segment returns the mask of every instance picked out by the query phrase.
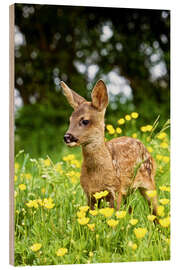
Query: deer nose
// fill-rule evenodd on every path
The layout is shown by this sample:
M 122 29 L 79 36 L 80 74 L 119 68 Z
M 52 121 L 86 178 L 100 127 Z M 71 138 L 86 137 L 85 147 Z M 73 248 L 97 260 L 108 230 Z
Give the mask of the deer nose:
M 67 132 L 64 136 L 64 140 L 66 143 L 77 142 L 78 138 L 77 140 L 72 134 L 68 133 Z

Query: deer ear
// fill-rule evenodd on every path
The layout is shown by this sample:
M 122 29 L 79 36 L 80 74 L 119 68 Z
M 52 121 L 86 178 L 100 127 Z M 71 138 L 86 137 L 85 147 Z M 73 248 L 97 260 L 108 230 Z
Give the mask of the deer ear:
M 76 110 L 80 104 L 86 101 L 86 99 L 85 99 L 79 95 L 74 91 L 69 88 L 62 80 L 61 82 L 61 86 L 63 89 L 64 95 L 66 96 L 67 100 L 71 106 L 72 106 L 74 110 Z
M 98 111 L 102 111 L 102 110 L 106 109 L 106 108 L 108 104 L 108 98 L 107 89 L 105 83 L 101 80 L 100 80 L 96 83 L 95 87 L 94 87 L 91 95 L 92 99 L 92 103 L 93 107 L 95 107 Z

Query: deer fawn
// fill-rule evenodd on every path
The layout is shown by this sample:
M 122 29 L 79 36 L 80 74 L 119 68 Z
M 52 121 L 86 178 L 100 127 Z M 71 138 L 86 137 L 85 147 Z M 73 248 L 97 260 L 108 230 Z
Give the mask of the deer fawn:
M 153 159 L 145 147 L 139 140 L 129 137 L 124 136 L 105 142 L 104 135 L 104 117 L 107 105 L 108 105 L 108 96 L 106 87 L 103 81 L 99 80 L 94 87 L 91 96 L 93 101 L 89 102 L 72 90 L 63 82 L 60 82 L 67 100 L 74 110 L 70 118 L 70 125 L 68 130 L 64 137 L 64 141 L 70 147 L 82 145 L 83 162 L 81 172 L 80 182 L 88 199 L 88 204 L 92 210 L 96 201 L 93 195 L 94 193 L 107 190 L 108 194 L 106 198 L 110 205 L 110 207 L 114 207 L 114 203 L 116 200 L 116 206 L 119 210 L 122 199 L 122 197 L 127 195 L 129 189 L 139 189 L 142 195 L 147 199 L 149 204 L 153 206 L 153 213 L 156 214 L 158 205 L 156 196 L 150 199 L 145 192 L 151 190 L 156 190 L 154 178 L 155 172 L 155 164 Z M 135 167 L 137 169 L 135 175 Z

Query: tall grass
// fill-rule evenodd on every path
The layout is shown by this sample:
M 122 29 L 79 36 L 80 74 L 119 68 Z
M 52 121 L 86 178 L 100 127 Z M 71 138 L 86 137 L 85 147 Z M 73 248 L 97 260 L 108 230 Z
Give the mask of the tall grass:
M 137 190 L 129 195 L 127 204 L 122 203 L 120 211 L 113 210 L 109 210 L 108 205 L 104 200 L 101 204 L 101 208 L 105 211 L 98 209 L 94 212 L 81 206 L 87 206 L 87 202 L 79 181 L 81 165 L 81 158 L 79 154 L 70 149 L 68 154 L 62 155 L 60 152 L 58 160 L 52 160 L 50 155 L 45 159 L 31 159 L 28 153 L 20 152 L 16 155 L 15 168 L 15 190 L 14 194 L 15 198 L 15 265 L 50 265 L 59 264 L 94 263 L 160 260 L 170 260 L 170 229 L 168 216 L 170 216 L 170 205 L 169 201 L 170 197 L 169 158 L 169 137 L 165 130 L 169 125 L 168 121 L 164 126 L 162 131 L 157 133 L 157 125 L 159 120 L 155 121 L 154 125 L 147 125 L 142 127 L 138 130 L 136 126 L 138 115 L 132 114 L 129 118 L 125 115 L 125 122 L 121 121 L 117 122 L 117 127 L 107 124 L 106 140 L 119 136 L 126 135 L 140 139 L 145 145 L 156 161 L 157 165 L 156 178 L 156 183 L 159 203 L 162 207 L 158 217 L 159 223 L 156 224 L 150 220 L 151 214 L 147 203 Z M 140 228 L 139 234 L 135 234 L 134 228 Z M 133 210 L 130 215 L 128 209 L 129 204 Z

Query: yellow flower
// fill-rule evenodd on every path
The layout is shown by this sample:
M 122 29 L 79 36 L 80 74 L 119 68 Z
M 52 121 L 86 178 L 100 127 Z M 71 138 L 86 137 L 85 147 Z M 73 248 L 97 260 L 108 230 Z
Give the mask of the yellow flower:
M 60 248 L 56 251 L 56 255 L 59 256 L 63 256 L 68 252 L 67 248 Z
M 140 239 L 144 237 L 147 232 L 147 229 L 145 228 L 136 228 L 134 229 L 134 233 L 136 237 L 136 238 Z
M 111 217 L 114 211 L 114 209 L 112 208 L 106 207 L 108 208 L 103 208 L 99 210 L 99 214 L 100 213 L 106 217 Z
M 96 216 L 98 213 L 98 211 L 96 210 L 90 210 L 89 212 L 92 216 Z
M 18 170 L 20 166 L 19 163 L 15 162 L 15 166 L 14 164 L 15 171 L 19 171 Z
M 97 200 L 103 198 L 101 197 L 106 197 L 107 196 L 109 192 L 105 190 L 106 191 L 97 192 L 93 195 L 96 199 Z
M 130 219 L 129 223 L 132 225 L 136 225 L 138 223 L 138 219 Z
M 164 132 L 162 132 L 158 134 L 157 137 L 157 138 L 162 140 L 163 139 L 168 135 Z
M 55 169 L 58 173 L 62 174 L 63 172 L 62 167 L 60 163 L 58 163 L 55 165 Z
M 70 161 L 76 158 L 75 157 L 73 154 L 71 154 L 63 157 L 63 161 Z
M 163 156 L 158 154 L 156 156 L 157 161 L 158 160 L 162 160 Z
M 79 211 L 75 214 L 77 214 L 78 218 L 82 218 L 85 217 L 86 213 L 83 211 Z
M 162 142 L 160 145 L 160 147 L 164 149 L 168 148 L 168 144 L 166 142 Z
M 164 205 L 168 204 L 169 203 L 169 199 L 163 198 L 164 199 L 160 199 L 159 202 Z
M 162 191 L 165 191 L 170 192 L 170 187 L 166 186 L 161 186 L 158 188 Z
M 24 184 L 20 184 L 19 187 L 20 190 L 22 191 L 26 190 L 26 185 Z
M 125 117 L 126 120 L 129 121 L 131 120 L 131 116 L 127 114 Z
M 112 219 L 111 219 L 107 221 L 107 223 L 109 226 L 114 228 L 115 227 L 116 227 L 119 222 L 119 221 Z
M 28 180 L 32 179 L 32 175 L 30 173 L 26 173 L 25 175 L 24 173 L 25 178 Z
M 146 126 L 143 126 L 140 128 L 142 132 L 146 132 L 147 131 Z
M 153 125 L 147 125 L 146 128 L 147 131 L 151 131 L 153 127 L 151 126 Z
M 49 199 L 45 198 L 43 202 L 43 206 L 48 209 L 52 209 L 55 205 L 50 197 Z
M 94 231 L 95 225 L 96 224 L 87 224 L 88 228 L 92 231 Z
M 30 208 L 34 207 L 35 208 L 37 209 L 38 208 L 38 204 L 36 200 L 31 200 L 27 203 L 25 204 Z
M 51 163 L 49 159 L 47 159 L 43 161 L 45 166 L 48 166 L 46 167 L 50 166 Z
M 150 146 L 148 146 L 147 149 L 150 153 L 153 152 L 153 148 Z
M 121 118 L 117 121 L 119 125 L 123 125 L 125 122 L 124 118 Z
M 137 138 L 137 133 L 133 133 L 132 136 L 133 138 Z
M 80 209 L 80 211 L 85 212 L 89 209 L 89 206 L 82 206 L 78 209 Z
M 85 225 L 89 222 L 89 218 L 85 217 L 81 217 L 83 218 L 78 218 L 78 223 L 81 225 Z
M 149 221 L 154 221 L 156 217 L 155 215 L 148 215 L 147 218 Z
M 146 191 L 146 193 L 149 198 L 151 198 L 155 197 L 157 193 L 156 190 L 150 190 Z
M 14 177 L 14 181 L 16 182 L 18 178 L 16 174 Z
M 111 135 L 115 133 L 115 130 L 113 126 L 109 124 L 109 125 L 106 126 L 106 127 L 108 131 L 110 135 L 111 133 Z
M 150 142 L 151 138 L 152 137 L 147 137 L 146 140 L 148 142 Z
M 79 161 L 74 159 L 75 160 L 71 160 L 70 162 L 72 166 L 73 164 L 76 168 L 80 168 L 80 166 L 81 166 Z
M 116 129 L 117 134 L 121 134 L 122 133 L 122 129 L 118 127 Z
M 163 156 L 162 159 L 163 162 L 168 163 L 170 160 L 171 159 L 167 156 Z
M 115 214 L 117 218 L 121 218 L 120 219 L 125 217 L 126 215 L 126 211 L 117 211 L 119 212 L 115 212 L 117 213 Z
M 90 251 L 89 253 L 89 257 L 92 257 L 93 256 L 93 252 Z
M 163 217 L 164 215 L 164 206 L 158 206 L 157 209 L 157 215 Z
M 37 251 L 42 247 L 42 244 L 38 243 L 33 244 L 31 247 L 30 247 L 32 251 L 36 252 Z
M 132 112 L 131 115 L 132 118 L 137 119 L 139 115 L 137 112 Z
M 42 188 L 41 191 L 44 195 L 45 192 L 45 188 Z
M 114 128 L 110 130 L 109 131 L 110 136 L 111 135 L 115 134 L 115 129 Z
M 133 243 L 132 242 L 131 240 L 128 244 L 128 246 L 132 248 L 134 250 L 138 249 L 137 248 L 137 244 Z
M 170 239 L 166 238 L 165 240 L 168 245 L 170 244 Z
M 160 225 L 165 228 L 169 226 L 170 224 L 170 217 L 165 217 L 167 218 L 159 219 L 159 221 Z

